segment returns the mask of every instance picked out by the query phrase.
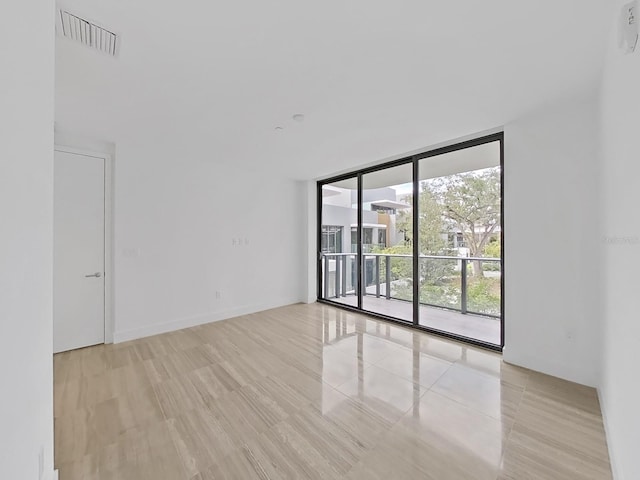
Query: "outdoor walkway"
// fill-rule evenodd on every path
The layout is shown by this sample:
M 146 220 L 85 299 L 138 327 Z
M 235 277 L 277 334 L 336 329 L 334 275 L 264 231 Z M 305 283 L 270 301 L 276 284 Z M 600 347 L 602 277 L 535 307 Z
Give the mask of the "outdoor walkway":
M 426 306 L 420 306 L 420 325 L 458 335 L 497 345 L 501 344 L 500 333 L 500 319 L 470 314 L 464 314 L 450 310 Z M 388 300 L 384 297 L 378 297 L 366 295 L 363 300 L 363 309 L 367 311 L 381 314 L 412 322 L 412 303 L 395 299 Z M 332 301 L 357 307 L 357 297 L 353 295 L 339 298 L 328 298 Z

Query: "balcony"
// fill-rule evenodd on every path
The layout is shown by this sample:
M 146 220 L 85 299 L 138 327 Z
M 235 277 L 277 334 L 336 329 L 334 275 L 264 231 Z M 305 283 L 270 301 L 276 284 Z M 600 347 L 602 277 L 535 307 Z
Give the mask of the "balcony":
M 429 328 L 495 345 L 501 345 L 501 303 L 500 299 L 501 263 L 500 258 L 481 258 L 421 255 L 419 259 L 420 287 L 420 301 L 419 324 Z M 409 322 L 413 322 L 413 268 L 411 255 L 365 253 L 363 267 L 364 288 L 362 306 L 363 310 L 388 316 Z M 323 298 L 346 305 L 357 307 L 357 255 L 352 253 L 338 254 L 328 253 L 322 255 Z

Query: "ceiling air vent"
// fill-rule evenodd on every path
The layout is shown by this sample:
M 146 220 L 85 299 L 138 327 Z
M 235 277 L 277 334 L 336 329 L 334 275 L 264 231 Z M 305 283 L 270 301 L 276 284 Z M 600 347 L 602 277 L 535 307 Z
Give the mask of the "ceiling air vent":
M 64 10 L 59 10 L 58 31 L 61 36 L 83 44 L 108 54 L 112 56 L 116 55 L 119 40 L 116 34 L 89 21 L 75 15 Z

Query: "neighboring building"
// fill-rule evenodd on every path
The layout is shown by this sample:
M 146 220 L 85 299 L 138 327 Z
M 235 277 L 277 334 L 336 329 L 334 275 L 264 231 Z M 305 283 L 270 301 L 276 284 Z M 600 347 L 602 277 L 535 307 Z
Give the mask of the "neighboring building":
M 326 253 L 357 253 L 357 191 L 330 186 L 323 186 L 323 211 L 321 252 Z M 397 231 L 396 224 L 396 216 L 399 210 L 412 207 L 407 203 L 398 201 L 395 189 L 391 188 L 382 188 L 363 191 L 363 219 L 362 242 L 365 253 L 370 253 L 376 248 L 384 248 L 396 245 L 405 240 L 402 234 Z
M 328 281 L 329 295 L 335 295 L 336 281 L 336 272 L 342 270 L 343 284 L 337 285 L 349 294 L 355 290 L 357 241 L 357 191 L 331 186 L 324 186 L 322 190 L 323 194 L 323 208 L 321 250 L 323 254 L 343 254 L 327 256 L 324 264 L 326 281 Z M 404 241 L 404 236 L 396 229 L 396 217 L 399 210 L 410 208 L 410 204 L 397 200 L 396 190 L 392 188 L 363 190 L 363 208 L 362 241 L 364 254 L 399 244 Z M 365 257 L 365 284 L 369 285 L 373 282 L 375 262 L 375 257 Z

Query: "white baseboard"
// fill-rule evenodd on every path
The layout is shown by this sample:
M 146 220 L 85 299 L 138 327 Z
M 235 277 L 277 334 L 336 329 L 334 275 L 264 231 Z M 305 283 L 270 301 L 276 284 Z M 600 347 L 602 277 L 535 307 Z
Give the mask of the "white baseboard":
M 124 331 L 115 331 L 113 337 L 114 343 L 118 343 L 169 332 L 213 322 L 227 319 L 294 304 L 299 303 L 299 298 L 292 298 L 263 304 L 244 306 L 192 317 L 172 321 L 159 324 L 155 324 Z
M 600 388 L 596 388 L 600 405 L 601 415 L 602 413 L 603 422 L 607 444 L 612 475 L 614 480 L 622 480 L 622 477 L 619 473 L 615 459 L 614 451 L 612 443 L 611 429 L 610 428 L 607 417 L 607 409 Z
M 52 473 L 48 475 L 48 480 L 58 480 L 59 476 L 58 475 L 58 470 L 55 470 L 51 472 Z

